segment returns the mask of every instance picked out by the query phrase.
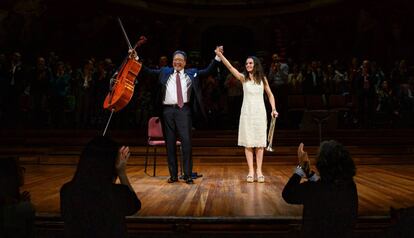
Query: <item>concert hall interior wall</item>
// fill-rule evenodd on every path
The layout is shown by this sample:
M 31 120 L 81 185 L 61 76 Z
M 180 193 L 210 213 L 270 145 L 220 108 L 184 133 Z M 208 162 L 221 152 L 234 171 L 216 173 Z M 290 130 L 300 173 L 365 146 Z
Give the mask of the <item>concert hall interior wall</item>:
M 299 59 L 325 59 L 358 57 L 373 58 L 385 65 L 390 65 L 394 59 L 412 57 L 413 53 L 414 28 L 409 25 L 411 21 L 410 1 L 377 1 L 311 0 L 295 1 L 291 0 L 261 1 L 224 0 L 220 1 L 156 0 L 55 1 L 49 0 L 5 0 L 0 2 L 0 53 L 9 54 L 15 51 L 22 52 L 25 61 L 33 61 L 38 55 L 45 55 L 52 51 L 72 62 L 93 56 L 98 58 L 109 57 L 116 61 L 121 60 L 127 48 L 115 17 L 120 17 L 133 44 L 142 34 L 148 37 L 148 44 L 140 49 L 140 54 L 145 60 L 156 61 L 160 55 L 169 55 L 178 48 L 189 52 L 190 60 L 196 59 L 201 64 L 212 57 L 214 47 L 219 44 L 225 45 L 226 52 L 234 59 L 243 59 L 248 55 L 255 55 L 268 59 L 272 53 L 283 51 L 283 56 Z

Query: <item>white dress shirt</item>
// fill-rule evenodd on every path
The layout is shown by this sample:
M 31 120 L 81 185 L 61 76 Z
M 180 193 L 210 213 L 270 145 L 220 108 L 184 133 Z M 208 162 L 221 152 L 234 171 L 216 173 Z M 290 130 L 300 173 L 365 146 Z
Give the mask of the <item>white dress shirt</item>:
M 166 89 L 166 93 L 165 98 L 163 104 L 167 105 L 176 104 L 177 104 L 177 96 L 176 79 L 177 71 L 175 71 L 169 78 L 167 82 Z M 189 77 L 189 76 L 184 73 L 184 69 L 183 68 L 180 72 L 180 78 L 183 97 L 183 102 L 186 103 L 189 101 L 188 94 L 189 91 L 191 86 L 191 81 Z

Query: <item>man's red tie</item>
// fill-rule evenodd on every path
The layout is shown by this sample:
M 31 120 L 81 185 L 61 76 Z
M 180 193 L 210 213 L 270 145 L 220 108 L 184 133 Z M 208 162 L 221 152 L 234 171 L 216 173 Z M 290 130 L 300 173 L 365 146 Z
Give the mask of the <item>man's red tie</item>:
M 182 108 L 184 104 L 183 100 L 183 96 L 182 92 L 180 76 L 179 73 L 180 75 L 179 71 L 177 71 L 176 78 L 177 97 L 177 103 L 180 108 Z

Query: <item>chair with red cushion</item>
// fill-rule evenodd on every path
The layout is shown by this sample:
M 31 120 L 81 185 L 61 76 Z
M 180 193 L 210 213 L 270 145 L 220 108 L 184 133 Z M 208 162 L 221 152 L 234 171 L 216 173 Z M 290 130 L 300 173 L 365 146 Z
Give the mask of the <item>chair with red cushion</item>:
M 145 163 L 144 168 L 144 172 L 147 173 L 148 160 L 149 154 L 149 148 L 152 147 L 153 149 L 153 176 L 157 175 L 156 174 L 156 164 L 157 148 L 160 147 L 165 147 L 165 143 L 166 143 L 163 136 L 162 126 L 159 117 L 151 117 L 148 122 L 148 141 L 146 151 Z M 181 142 L 177 140 L 176 144 L 177 146 L 181 146 Z

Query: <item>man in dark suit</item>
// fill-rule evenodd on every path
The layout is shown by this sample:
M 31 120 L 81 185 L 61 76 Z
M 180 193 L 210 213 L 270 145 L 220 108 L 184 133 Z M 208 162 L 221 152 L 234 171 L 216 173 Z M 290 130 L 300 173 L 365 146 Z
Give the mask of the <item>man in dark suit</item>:
M 168 159 L 168 164 L 170 176 L 167 183 L 173 183 L 178 181 L 178 174 L 176 150 L 176 140 L 178 135 L 182 144 L 182 150 L 184 174 L 183 178 L 187 184 L 193 184 L 192 173 L 192 144 L 191 140 L 192 114 L 196 114 L 201 113 L 205 115 L 202 105 L 202 96 L 200 84 L 198 76 L 205 76 L 216 70 L 220 59 L 217 57 L 209 64 L 207 68 L 200 70 L 193 68 L 185 69 L 187 57 L 185 52 L 177 50 L 173 55 L 173 67 L 163 67 L 159 69 L 149 69 L 143 65 L 143 72 L 153 75 L 158 75 L 160 85 L 157 99 L 159 108 L 162 108 L 162 118 L 163 132 L 166 139 L 166 144 Z
M 314 95 L 320 95 L 324 93 L 322 89 L 323 89 L 323 76 L 322 71 L 321 71 L 317 61 L 312 61 L 310 65 L 308 65 L 308 67 L 307 71 L 304 76 L 304 80 L 302 84 L 303 90 L 303 92 L 306 96 L 307 94 Z

